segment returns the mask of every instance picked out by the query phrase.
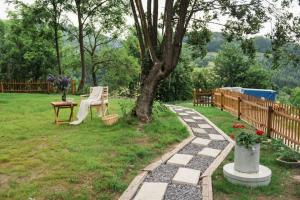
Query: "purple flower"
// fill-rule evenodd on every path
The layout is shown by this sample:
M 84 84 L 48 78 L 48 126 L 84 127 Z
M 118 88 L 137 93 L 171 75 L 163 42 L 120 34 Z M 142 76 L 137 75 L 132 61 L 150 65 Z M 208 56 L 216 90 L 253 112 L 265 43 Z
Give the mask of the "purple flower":
M 61 90 L 59 91 L 64 91 L 68 88 L 70 83 L 70 79 L 62 75 L 58 76 L 56 76 L 56 77 L 50 74 L 47 79 L 49 82 L 53 84 L 53 86 L 57 87 L 57 89 Z
M 51 74 L 49 74 L 47 80 L 49 82 L 53 83 L 55 81 L 55 77 Z

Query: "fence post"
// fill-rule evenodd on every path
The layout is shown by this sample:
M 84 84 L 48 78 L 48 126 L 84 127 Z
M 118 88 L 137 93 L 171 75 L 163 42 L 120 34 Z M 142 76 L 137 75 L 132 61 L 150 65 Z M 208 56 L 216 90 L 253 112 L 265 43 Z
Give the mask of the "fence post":
M 71 83 L 72 95 L 75 95 L 76 93 L 76 81 L 74 80 L 72 80 Z
M 3 82 L 1 80 L 0 84 L 1 92 L 4 93 L 4 91 Z
M 215 100 L 215 95 L 214 97 L 215 93 L 215 90 L 212 90 L 211 93 L 211 106 L 215 106 L 214 102 Z
M 49 95 L 50 91 L 50 84 L 51 83 L 47 82 L 47 92 Z
M 270 139 L 271 135 L 272 121 L 272 114 L 273 110 L 272 106 L 268 106 L 267 115 L 267 135 Z
M 224 95 L 222 91 L 221 94 L 221 111 L 223 111 L 223 107 L 224 107 L 223 103 L 224 99 Z
M 196 102 L 196 89 L 194 88 L 192 92 L 193 98 L 193 106 L 195 106 Z
M 237 101 L 239 102 L 237 102 L 238 104 L 237 103 L 238 109 L 238 120 L 242 119 L 240 118 L 241 114 L 241 99 L 239 96 Z

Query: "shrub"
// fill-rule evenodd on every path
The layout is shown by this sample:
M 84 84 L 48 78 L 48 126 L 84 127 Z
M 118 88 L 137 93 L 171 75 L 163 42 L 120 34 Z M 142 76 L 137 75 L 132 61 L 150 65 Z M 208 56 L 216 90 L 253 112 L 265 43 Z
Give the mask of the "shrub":
M 296 161 L 300 160 L 300 154 L 297 152 L 289 148 L 286 148 L 286 149 L 282 151 L 277 154 L 280 158 L 282 160 L 289 162 L 298 162 Z

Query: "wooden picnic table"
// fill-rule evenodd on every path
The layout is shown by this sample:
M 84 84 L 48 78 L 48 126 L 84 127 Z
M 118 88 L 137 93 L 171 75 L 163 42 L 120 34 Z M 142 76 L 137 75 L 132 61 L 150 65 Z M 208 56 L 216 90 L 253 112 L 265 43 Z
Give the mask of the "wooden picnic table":
M 55 117 L 55 124 L 57 124 L 57 125 L 71 122 L 71 121 L 73 118 L 73 111 L 75 106 L 77 106 L 77 103 L 71 102 L 66 102 L 60 101 L 62 102 L 51 102 L 52 107 L 53 106 Z M 69 118 L 68 120 L 59 120 L 59 113 L 60 109 L 70 109 L 70 113 Z

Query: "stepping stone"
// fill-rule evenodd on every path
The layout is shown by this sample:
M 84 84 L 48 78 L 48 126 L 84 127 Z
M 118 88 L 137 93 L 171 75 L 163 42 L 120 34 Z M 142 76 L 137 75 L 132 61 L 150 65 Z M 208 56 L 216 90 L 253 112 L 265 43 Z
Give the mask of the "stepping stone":
M 203 134 L 207 133 L 204 129 L 200 128 L 192 128 L 193 132 L 201 134 Z
M 186 113 L 192 114 L 196 114 L 195 113 L 194 111 L 186 111 Z
M 201 145 L 208 145 L 211 141 L 212 140 L 200 138 L 197 138 L 191 142 L 194 144 Z
M 182 154 L 175 154 L 172 158 L 167 161 L 167 164 L 174 164 L 183 165 L 187 165 L 189 162 L 193 157 L 192 155 Z
M 197 125 L 201 128 L 212 128 L 212 126 L 208 124 L 199 124 Z
M 225 140 L 225 139 L 222 135 L 216 134 L 208 134 L 210 138 L 210 139 L 215 140 Z
M 164 196 L 165 193 L 167 189 L 168 183 L 164 183 L 156 182 L 157 183 L 151 182 L 144 182 L 141 188 L 135 197 L 134 200 L 163 200 Z
M 183 111 L 183 109 L 177 108 L 173 109 L 176 111 Z
M 192 119 L 198 120 L 202 120 L 204 118 L 197 116 L 195 116 L 191 118 L 194 118 Z
M 195 120 L 187 118 L 183 118 L 184 121 L 189 122 L 195 122 Z
M 203 155 L 213 157 L 219 156 L 218 155 L 221 151 L 221 150 L 210 148 L 207 147 L 203 149 L 197 154 L 199 155 Z
M 196 186 L 199 180 L 200 176 L 200 170 L 196 170 L 187 168 L 179 168 L 172 181 L 172 183 L 183 184 L 187 184 Z
M 184 113 L 178 113 L 178 115 L 183 116 L 188 116 L 189 114 L 182 112 Z

